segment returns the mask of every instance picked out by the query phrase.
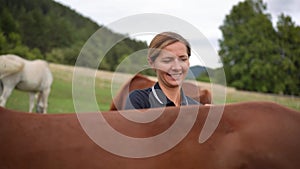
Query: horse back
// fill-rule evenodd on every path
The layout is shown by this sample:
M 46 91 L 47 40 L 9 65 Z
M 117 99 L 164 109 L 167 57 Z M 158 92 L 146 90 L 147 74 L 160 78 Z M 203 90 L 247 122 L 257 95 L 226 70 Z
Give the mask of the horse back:
M 106 169 L 117 168 L 130 169 L 134 168 L 145 169 L 163 169 L 170 168 L 174 169 L 185 168 L 214 168 L 218 169 L 247 168 L 263 168 L 294 169 L 300 167 L 299 155 L 300 153 L 300 113 L 286 108 L 274 103 L 258 102 L 252 103 L 242 103 L 229 105 L 225 105 L 223 114 L 218 126 L 210 138 L 205 143 L 199 143 L 198 138 L 209 112 L 209 107 L 205 106 L 199 106 L 195 123 L 185 138 L 173 148 L 161 154 L 152 157 L 135 159 L 115 155 L 103 149 L 92 141 L 85 133 L 77 119 L 76 114 L 50 115 L 42 115 L 14 112 L 0 107 L 0 168 L 16 168 L 31 169 L 42 168 L 46 169 L 59 168 L 69 169 L 86 168 L 94 169 L 99 168 Z M 148 124 L 139 124 L 133 123 L 125 119 L 115 111 L 109 112 L 102 112 L 108 122 L 121 131 L 129 131 L 139 133 L 144 133 L 151 135 L 158 129 L 167 129 L 172 123 L 173 119 L 178 114 L 179 108 L 174 107 L 170 107 L 165 109 L 162 117 Z M 86 113 L 83 116 L 90 121 L 90 125 L 101 126 L 97 120 L 95 113 Z M 196 110 L 189 106 L 183 106 L 180 110 L 188 115 L 191 110 Z M 148 113 L 152 113 L 162 109 L 151 109 Z M 125 111 L 132 114 L 142 112 L 135 112 L 132 110 Z M 136 147 L 124 147 L 124 149 L 133 149 Z M 187 117 L 183 120 L 189 120 Z
M 21 78 L 20 83 L 18 83 L 16 87 L 19 89 L 24 90 L 29 90 L 27 91 L 34 90 L 39 91 L 44 90 L 50 88 L 53 81 L 53 77 L 48 64 L 46 61 L 40 60 L 34 60 L 32 61 L 27 61 L 21 74 L 22 80 Z

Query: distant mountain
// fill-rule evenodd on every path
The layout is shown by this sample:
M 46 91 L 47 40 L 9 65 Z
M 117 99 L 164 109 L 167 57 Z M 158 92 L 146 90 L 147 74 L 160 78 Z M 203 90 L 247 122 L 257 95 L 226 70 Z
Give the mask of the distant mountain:
M 206 73 L 207 72 L 207 68 L 203 66 L 198 65 L 190 67 L 190 70 L 187 75 L 187 79 L 195 79 L 201 75 L 202 73 Z

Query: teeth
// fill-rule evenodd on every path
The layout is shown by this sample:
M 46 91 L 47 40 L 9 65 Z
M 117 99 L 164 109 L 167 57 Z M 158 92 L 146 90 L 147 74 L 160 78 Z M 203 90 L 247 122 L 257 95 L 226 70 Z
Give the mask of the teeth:
M 174 78 L 179 78 L 181 75 L 181 73 L 177 74 L 169 74 Z
M 183 73 L 172 73 L 174 74 L 169 74 L 172 75 L 181 75 Z

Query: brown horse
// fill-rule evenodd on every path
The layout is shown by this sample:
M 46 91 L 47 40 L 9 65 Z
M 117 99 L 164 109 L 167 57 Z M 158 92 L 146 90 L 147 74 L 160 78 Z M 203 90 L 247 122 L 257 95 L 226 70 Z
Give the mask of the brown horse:
M 129 93 L 134 90 L 139 89 L 149 88 L 155 84 L 155 81 L 152 80 L 140 74 L 136 74 L 132 79 L 125 83 L 119 92 L 114 98 L 111 104 L 110 109 L 111 110 L 120 110 L 124 109 L 126 99 Z M 204 105 L 205 104 L 211 104 L 211 94 L 209 90 L 203 89 L 192 83 L 188 82 L 184 82 L 182 88 L 186 95 L 196 100 Z
M 80 169 L 84 168 L 93 169 L 131 169 L 135 168 L 142 169 L 165 169 L 169 168 L 176 169 L 190 168 L 205 169 L 229 169 L 252 168 L 293 169 L 300 168 L 300 112 L 289 109 L 274 103 L 257 102 L 244 103 L 225 105 L 222 118 L 212 136 L 205 143 L 199 143 L 198 138 L 208 114 L 210 106 L 185 106 L 180 109 L 176 107 L 167 107 L 161 117 L 150 123 L 142 124 L 129 121 L 120 115 L 118 111 L 102 112 L 106 120 L 115 130 L 132 137 L 143 138 L 157 135 L 172 126 L 180 110 L 188 117 L 193 109 L 197 111 L 192 128 L 185 137 L 173 148 L 156 156 L 141 158 L 133 158 L 118 156 L 103 149 L 90 139 L 81 127 L 76 114 L 67 114 L 53 115 L 21 113 L 5 109 L 0 107 L 0 168 L 23 169 L 52 169 L 56 168 L 71 169 Z M 103 126 L 103 122 L 96 121 L 100 113 L 88 113 L 82 115 L 92 127 Z M 149 109 L 145 116 L 146 117 L 163 109 Z M 134 110 L 123 111 L 134 116 L 141 113 Z M 121 144 L 120 140 L 112 140 L 106 135 L 99 135 L 104 139 L 117 142 Z M 136 147 L 122 147 L 130 152 Z M 171 141 L 176 132 L 164 141 Z M 191 118 L 184 118 L 184 122 L 191 122 Z M 151 146 L 147 149 L 156 149 Z

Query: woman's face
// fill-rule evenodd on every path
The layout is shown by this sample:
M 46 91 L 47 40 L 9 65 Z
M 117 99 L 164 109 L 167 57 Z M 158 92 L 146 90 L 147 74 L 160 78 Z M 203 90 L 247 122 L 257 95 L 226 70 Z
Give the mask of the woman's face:
M 171 87 L 171 88 L 180 86 L 185 78 L 188 71 L 190 65 L 189 61 L 189 57 L 187 53 L 187 49 L 186 47 L 183 43 L 179 42 L 175 42 L 175 43 L 169 45 L 162 49 L 162 50 L 158 56 L 154 61 L 154 62 L 150 63 L 152 67 L 156 70 L 157 75 L 159 84 L 164 86 L 167 87 Z

